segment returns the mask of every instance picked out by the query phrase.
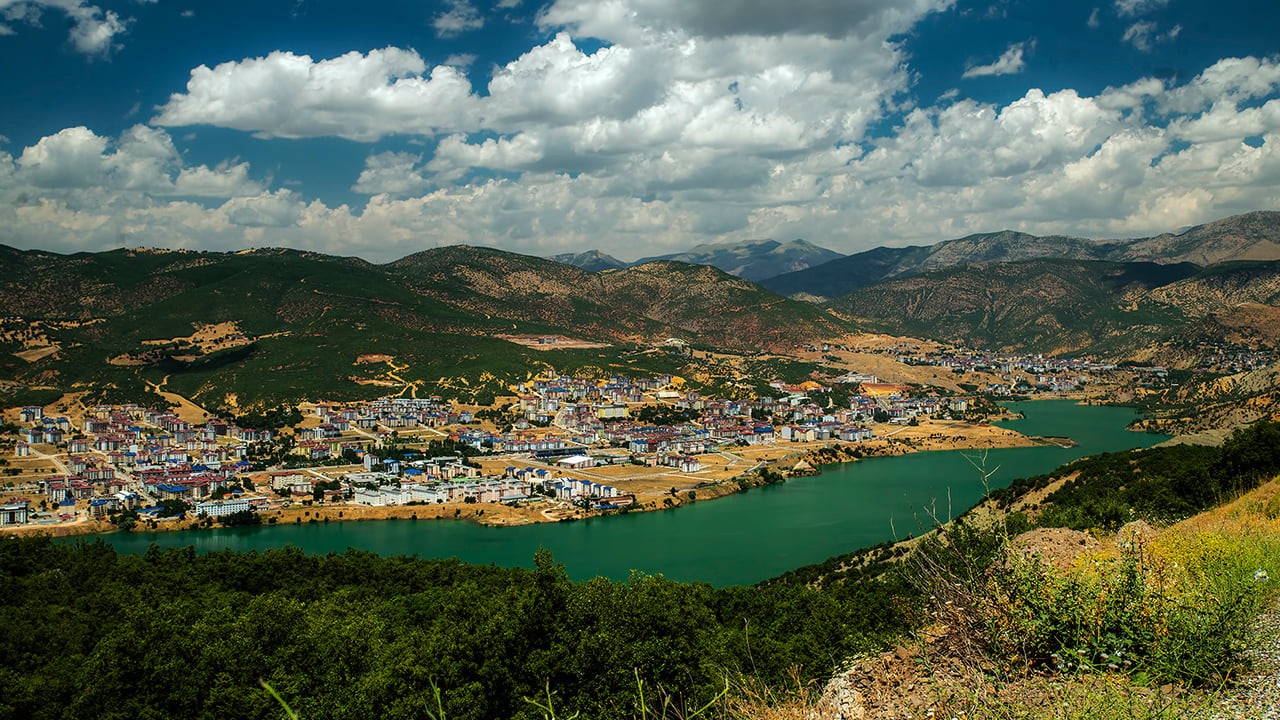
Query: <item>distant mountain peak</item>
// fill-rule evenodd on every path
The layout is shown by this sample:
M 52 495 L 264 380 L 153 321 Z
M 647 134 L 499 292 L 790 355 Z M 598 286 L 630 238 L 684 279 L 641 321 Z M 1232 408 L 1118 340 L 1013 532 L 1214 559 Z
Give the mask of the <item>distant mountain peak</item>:
M 693 264 L 708 265 L 733 275 L 756 282 L 784 273 L 800 270 L 835 260 L 843 255 L 801 239 L 783 242 L 772 239 L 753 239 L 737 242 L 701 244 L 685 252 L 642 258 L 634 263 L 638 265 L 658 260 L 670 260 Z
M 593 249 L 579 253 L 565 253 L 554 255 L 550 259 L 556 262 L 574 266 L 590 272 L 596 272 L 604 270 L 623 268 L 629 265 L 608 254 L 598 250 Z

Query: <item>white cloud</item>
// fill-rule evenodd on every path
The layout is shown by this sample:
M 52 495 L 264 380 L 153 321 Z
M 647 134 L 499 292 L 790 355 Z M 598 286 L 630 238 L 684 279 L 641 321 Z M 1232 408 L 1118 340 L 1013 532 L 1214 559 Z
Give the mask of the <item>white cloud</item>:
M 963 74 L 963 78 L 986 76 L 996 76 L 1020 73 L 1025 69 L 1024 52 L 1027 43 L 1017 43 L 1009 46 L 1003 54 L 994 62 L 990 64 L 969 67 Z
M 384 193 L 403 195 L 421 191 L 431 183 L 414 167 L 422 162 L 422 156 L 408 153 L 386 152 L 368 156 L 365 167 L 352 189 L 357 192 L 370 195 Z
M 104 193 L 132 193 L 139 197 L 183 195 L 215 197 L 230 197 L 257 194 L 262 186 L 248 178 L 247 164 L 224 163 L 216 168 L 201 166 L 186 167 L 167 133 L 162 130 L 136 124 L 113 142 L 82 126 L 68 128 L 40 140 L 22 151 L 16 162 L 16 171 L 11 178 L 16 183 L 61 198 L 94 199 Z
M 450 9 L 432 19 L 432 25 L 436 31 L 437 36 L 442 38 L 453 37 L 465 32 L 480 29 L 484 24 L 484 19 L 468 0 L 451 0 Z
M 1224 58 L 1208 68 L 1184 85 L 1171 89 L 1157 98 L 1162 112 L 1171 113 L 1195 113 L 1215 103 L 1228 103 L 1233 106 L 1266 97 L 1280 91 L 1280 58 Z
M 203 65 L 193 70 L 185 94 L 174 94 L 151 122 L 162 126 L 213 125 L 249 131 L 262 138 L 290 138 L 332 136 L 367 142 L 392 133 L 428 134 L 472 125 L 473 103 L 469 82 L 455 67 L 437 66 L 424 78 L 425 64 L 415 51 L 387 48 L 363 54 L 352 52 L 329 60 L 313 61 L 309 56 L 277 51 L 263 57 L 224 63 L 211 69 Z
M 1147 14 L 1156 10 L 1162 9 L 1168 5 L 1169 0 L 1116 0 L 1115 4 L 1115 8 L 1118 14 L 1122 17 L 1135 17 Z
M 1122 38 L 1123 42 L 1128 43 L 1142 52 L 1150 52 L 1156 44 L 1172 41 L 1181 33 L 1181 25 L 1176 25 L 1164 33 L 1159 33 L 1157 23 L 1148 21 L 1139 21 L 1127 28 Z
M 1094 29 L 1100 27 L 1100 8 L 1095 7 L 1092 10 L 1086 22 L 1087 26 Z
M 449 56 L 443 64 L 462 68 L 471 66 L 477 58 L 476 54 L 464 53 L 457 53 Z
M 1223 59 L 1183 85 L 1146 77 L 1092 95 L 1027 87 L 1015 101 L 985 104 L 948 91 L 927 107 L 914 105 L 910 60 L 897 40 L 938 3 L 822 3 L 823 26 L 747 0 L 725 6 L 753 17 L 677 0 L 558 0 L 538 16 L 548 38 L 492 71 L 486 87 L 473 87 L 458 56 L 433 68 L 411 49 L 388 48 L 324 59 L 283 52 L 193 69 L 186 88 L 160 107 L 152 121 L 109 139 L 79 127 L 51 135 L 10 156 L 0 152 L 0 223 L 24 244 L 65 249 L 128 243 L 231 249 L 254 245 L 284 245 L 387 260 L 422 249 L 423 242 L 483 242 L 534 254 L 597 247 L 626 258 L 743 237 L 805 237 L 848 252 L 886 243 L 926 242 L 1004 227 L 1039 233 L 1141 235 L 1229 214 L 1224 208 L 1280 207 L 1280 67 L 1274 59 Z M 247 163 L 186 166 L 165 128 L 200 125 L 238 129 L 265 138 L 343 137 L 360 143 L 400 135 L 413 152 L 370 152 L 361 171 L 345 182 L 366 198 L 351 206 L 314 200 L 286 182 L 256 182 Z M 1011 71 L 1026 65 L 1029 41 L 1011 47 L 983 72 Z M 1261 136 L 1261 148 L 1243 141 Z
M 126 32 L 131 20 L 119 16 L 115 11 L 103 9 L 80 0 L 0 0 L 0 10 L 4 11 L 5 19 L 12 21 L 23 21 L 29 24 L 39 24 L 41 11 L 47 7 L 65 12 L 71 22 L 68 35 L 70 43 L 77 51 L 90 56 L 104 56 L 121 46 L 116 41 L 117 37 Z M 0 25 L 0 35 L 13 34 L 13 29 Z

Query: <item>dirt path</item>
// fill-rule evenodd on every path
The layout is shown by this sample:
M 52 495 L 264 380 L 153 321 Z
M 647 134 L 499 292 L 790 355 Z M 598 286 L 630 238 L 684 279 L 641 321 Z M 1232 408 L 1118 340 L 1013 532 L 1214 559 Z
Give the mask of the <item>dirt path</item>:
M 184 421 L 193 424 L 203 424 L 211 416 L 207 410 L 181 395 L 163 390 L 169 379 L 168 374 L 158 383 L 143 380 L 149 387 L 167 401 L 177 406 L 171 411 Z

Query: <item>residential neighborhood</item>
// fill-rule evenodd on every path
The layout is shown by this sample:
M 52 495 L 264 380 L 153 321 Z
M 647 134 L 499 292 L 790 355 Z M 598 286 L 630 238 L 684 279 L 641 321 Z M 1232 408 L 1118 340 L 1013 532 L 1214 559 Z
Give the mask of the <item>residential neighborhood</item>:
M 53 414 L 38 405 L 13 410 L 12 460 L 33 468 L 5 487 L 0 525 L 53 524 L 136 517 L 152 530 L 176 519 L 238 522 L 259 514 L 311 506 L 379 508 L 428 505 L 501 506 L 533 510 L 533 521 L 563 519 L 593 512 L 668 507 L 681 501 L 681 492 L 739 481 L 764 466 L 832 444 L 868 444 L 868 452 L 913 438 L 920 422 L 939 423 L 926 438 L 962 441 L 966 418 L 979 401 L 978 396 L 936 392 L 916 386 L 885 382 L 868 372 L 850 372 L 829 383 L 768 381 L 771 395 L 741 400 L 706 397 L 673 376 L 595 378 L 546 372 L 513 387 L 510 401 L 494 408 L 468 408 L 438 397 L 386 397 L 362 403 L 300 405 L 301 422 L 282 428 L 243 427 L 230 419 L 208 418 L 198 424 L 175 413 L 130 404 L 89 406 L 77 414 Z M 1051 390 L 1079 385 L 1115 368 L 1081 361 L 997 357 L 976 354 L 912 355 L 904 347 L 899 362 L 942 364 L 956 371 L 1035 372 Z M 985 389 L 993 395 L 1007 394 L 998 384 Z

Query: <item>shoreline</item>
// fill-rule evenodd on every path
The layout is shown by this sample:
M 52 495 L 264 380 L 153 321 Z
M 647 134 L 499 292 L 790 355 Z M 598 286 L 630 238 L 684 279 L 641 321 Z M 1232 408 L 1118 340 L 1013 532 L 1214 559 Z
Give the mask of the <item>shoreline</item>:
M 296 504 L 262 513 L 262 526 L 342 522 L 418 520 L 460 520 L 490 527 L 507 527 L 541 523 L 566 522 L 628 513 L 673 510 L 687 504 L 712 500 L 785 481 L 790 478 L 817 474 L 820 466 L 872 457 L 894 457 L 918 452 L 1023 447 L 1051 444 L 1047 439 L 1035 438 L 985 422 L 928 420 L 916 426 L 903 425 L 874 440 L 855 442 L 834 441 L 800 447 L 779 457 L 769 457 L 789 447 L 781 442 L 765 447 L 765 457 L 754 463 L 752 469 L 731 477 L 710 479 L 678 489 L 674 496 L 668 491 L 637 496 L 637 503 L 632 509 L 601 511 L 564 507 L 562 503 L 538 502 L 518 508 L 493 503 L 477 504 L 460 503 L 375 506 L 348 504 Z M 0 536 L 23 536 L 47 534 L 53 537 L 79 537 L 124 532 L 106 520 L 81 520 L 65 523 L 31 524 L 0 529 Z M 129 532 L 175 532 L 214 529 L 224 527 L 207 518 L 192 520 L 156 520 L 155 527 L 141 526 Z M 996 420 L 1013 419 L 1021 415 L 1009 412 Z

